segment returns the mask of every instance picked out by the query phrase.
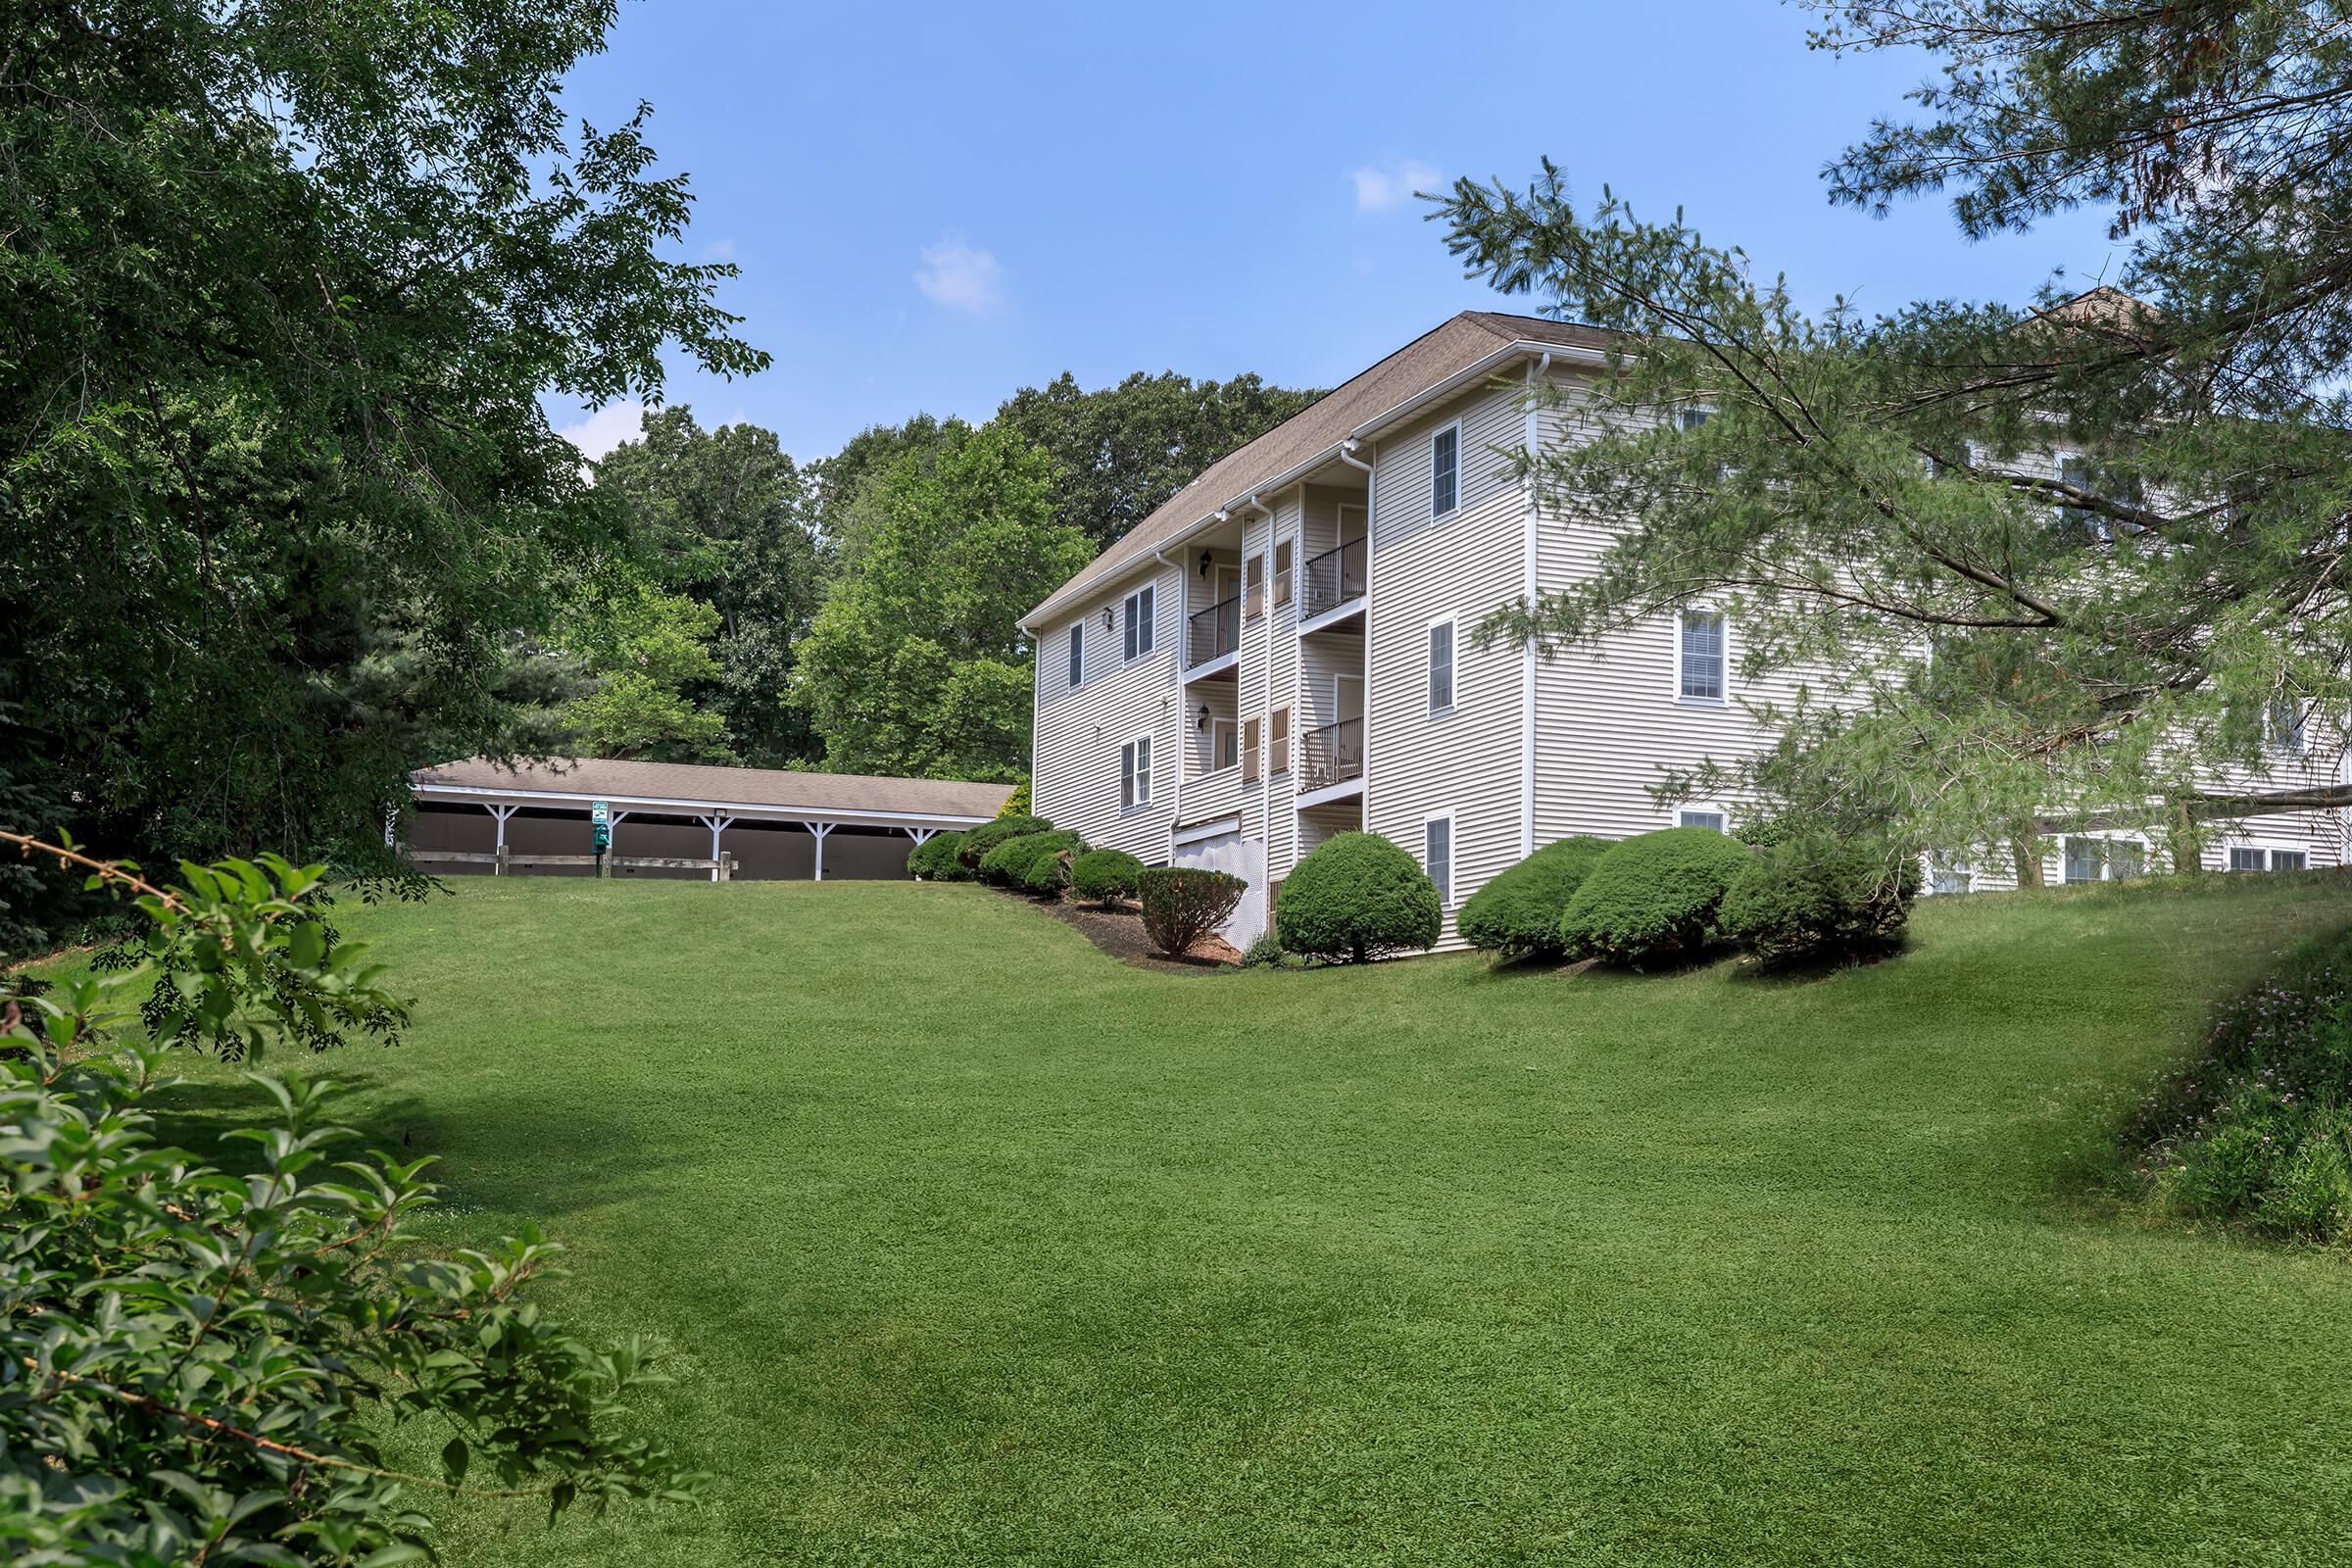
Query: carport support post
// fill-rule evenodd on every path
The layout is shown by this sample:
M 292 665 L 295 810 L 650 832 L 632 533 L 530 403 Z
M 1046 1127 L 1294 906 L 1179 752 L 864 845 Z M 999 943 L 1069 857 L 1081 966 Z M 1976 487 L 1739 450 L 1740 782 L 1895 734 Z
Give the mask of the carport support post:
M 617 854 L 617 826 L 629 813 L 624 810 L 612 810 L 608 815 L 608 843 L 605 853 L 598 858 L 597 871 L 600 878 L 610 878 L 612 874 L 612 866 Z
M 494 817 L 495 823 L 493 876 L 508 874 L 508 851 L 506 841 L 506 826 L 509 818 L 521 808 L 514 806 L 486 805 L 485 808 Z
M 716 882 L 723 880 L 720 870 L 720 836 L 724 828 L 733 824 L 734 818 L 721 814 L 701 815 L 696 819 L 710 830 L 711 854 L 712 866 L 710 880 Z
M 836 824 L 804 821 L 803 825 L 812 836 L 814 843 L 813 880 L 821 882 L 823 878 L 823 859 L 824 840 Z

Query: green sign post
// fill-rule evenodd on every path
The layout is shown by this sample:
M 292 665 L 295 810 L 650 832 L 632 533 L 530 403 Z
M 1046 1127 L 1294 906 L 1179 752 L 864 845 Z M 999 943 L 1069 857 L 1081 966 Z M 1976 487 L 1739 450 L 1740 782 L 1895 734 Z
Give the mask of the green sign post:
M 603 801 L 597 801 L 592 804 L 591 812 L 593 853 L 600 857 L 606 855 L 611 842 L 612 824 L 609 804 Z

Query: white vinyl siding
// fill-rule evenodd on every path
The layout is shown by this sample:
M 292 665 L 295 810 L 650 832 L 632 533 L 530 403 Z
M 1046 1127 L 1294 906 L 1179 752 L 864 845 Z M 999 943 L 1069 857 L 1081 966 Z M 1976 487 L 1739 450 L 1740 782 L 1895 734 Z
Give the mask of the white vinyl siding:
M 1168 700 L 1176 689 L 1171 625 L 1177 594 L 1175 566 L 1154 564 L 1153 574 L 1103 584 L 1097 596 L 1069 609 L 1083 626 L 1081 685 L 1066 684 L 1068 651 L 1054 631 L 1037 661 L 1037 705 L 1032 756 L 1033 808 L 1058 825 L 1082 833 L 1090 846 L 1121 849 L 1153 865 L 1166 861 L 1176 793 L 1168 777 L 1155 777 L 1150 808 L 1130 808 L 1122 802 L 1122 747 L 1137 736 L 1151 735 L 1154 774 L 1165 774 L 1191 722 Z M 1124 660 L 1124 622 L 1131 601 L 1155 623 L 1148 640 L 1152 653 Z

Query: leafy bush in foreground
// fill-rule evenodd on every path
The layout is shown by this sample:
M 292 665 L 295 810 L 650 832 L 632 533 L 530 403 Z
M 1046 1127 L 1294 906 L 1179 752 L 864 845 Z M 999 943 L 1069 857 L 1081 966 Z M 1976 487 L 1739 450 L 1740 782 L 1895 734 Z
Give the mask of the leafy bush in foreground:
M 243 1056 L 318 1038 L 312 1011 L 365 1030 L 368 1008 L 389 1001 L 358 947 L 331 944 L 311 908 L 321 870 L 270 858 L 184 868 L 180 886 L 156 888 L 127 867 L 84 860 L 100 882 L 132 889 L 155 963 L 119 978 L 79 979 L 31 998 L 0 1059 L 0 1561 L 75 1564 L 416 1562 L 425 1560 L 432 1520 L 411 1500 L 416 1491 L 536 1497 L 557 1513 L 577 1501 L 686 1494 L 663 1445 L 620 1431 L 627 1396 L 659 1379 L 638 1343 L 598 1349 L 569 1335 L 528 1298 L 531 1281 L 552 1276 L 555 1250 L 534 1232 L 453 1257 L 427 1254 L 412 1224 L 434 1200 L 417 1161 L 337 1157 L 352 1135 L 328 1121 L 329 1085 L 289 1085 L 248 1074 L 276 1101 L 276 1124 L 227 1135 L 251 1145 L 253 1173 L 233 1177 L 157 1143 L 147 1103 L 169 1051 L 154 1044 L 126 1047 L 133 1015 L 108 1004 L 124 983 L 172 972 L 200 1020 L 179 1038 Z M 400 1474 L 417 1430 L 441 1453 L 437 1476 Z M 163 967 L 178 950 L 206 956 L 193 969 Z
M 1065 863 L 1061 857 L 1085 850 L 1083 839 L 1074 831 L 1058 830 L 1022 836 L 1001 844 L 984 857 L 980 867 L 982 879 L 1005 887 L 1041 896 L 1056 893 L 1062 884 Z
M 2352 936 L 2300 947 L 2278 973 L 2219 1011 L 2198 1057 L 2162 1078 L 2127 1128 L 2126 1143 L 2151 1192 L 2162 1204 L 2195 1217 L 2249 1226 L 2269 1235 L 2331 1242 L 2352 1238 Z
M 1611 847 L 1611 841 L 1592 836 L 1576 836 L 1553 842 L 1493 878 L 1464 904 L 1455 921 L 1463 939 L 1505 959 L 1542 955 L 1556 956 L 1565 951 L 1560 926 L 1568 903 L 1602 855 Z
M 1434 945 L 1442 931 L 1443 907 L 1435 886 L 1412 856 L 1381 835 L 1345 831 L 1309 852 L 1283 883 L 1275 920 L 1280 939 L 1287 951 L 1326 961 L 1364 962 L 1408 950 L 1425 950 Z
M 991 851 L 1010 839 L 1053 830 L 1053 824 L 1044 817 L 1032 815 L 999 816 L 963 832 L 956 853 L 960 863 L 968 869 L 977 870 L 983 858 Z
M 1693 826 L 1653 831 L 1619 842 L 1600 858 L 1569 903 L 1561 927 L 1564 950 L 1571 956 L 1637 965 L 1697 950 L 1713 939 L 1718 911 L 1731 883 L 1748 863 L 1750 850 L 1712 828 Z
M 1000 818 L 1031 815 L 1031 781 L 1025 778 L 1013 790 L 996 814 Z
M 1270 926 L 1256 937 L 1242 954 L 1241 964 L 1243 968 L 1297 968 L 1304 966 L 1304 959 L 1284 948 L 1276 931 Z
M 1920 881 L 1915 857 L 1866 839 L 1837 839 L 1784 838 L 1753 853 L 1725 895 L 1719 920 L 1723 934 L 1768 965 L 1825 961 L 1884 953 L 1899 945 Z
M 936 832 L 911 852 L 908 860 L 909 873 L 923 880 L 950 882 L 973 880 L 973 872 L 958 859 L 958 851 L 965 834 L 958 830 Z
M 1228 873 L 1196 867 L 1170 867 L 1144 870 L 1138 881 L 1145 930 L 1158 950 L 1171 956 L 1181 957 L 1229 918 L 1249 884 Z
M 1114 899 L 1132 899 L 1137 895 L 1143 864 L 1136 856 L 1114 849 L 1101 849 L 1074 856 L 1071 866 L 1071 888 L 1080 896 L 1107 906 Z

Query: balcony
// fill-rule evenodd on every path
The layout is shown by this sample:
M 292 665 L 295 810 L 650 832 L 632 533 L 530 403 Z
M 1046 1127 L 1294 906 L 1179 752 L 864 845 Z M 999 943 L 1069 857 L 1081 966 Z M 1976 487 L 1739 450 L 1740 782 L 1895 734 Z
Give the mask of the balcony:
M 1363 598 L 1367 590 L 1368 540 L 1358 539 L 1309 559 L 1305 564 L 1300 612 L 1302 619 L 1310 620 Z
M 1363 777 L 1364 720 L 1358 717 L 1304 732 L 1301 736 L 1300 766 L 1298 786 L 1300 794 L 1309 794 Z
M 1186 666 L 1191 670 L 1237 652 L 1242 619 L 1241 595 L 1237 594 L 1191 614 L 1188 627 Z

